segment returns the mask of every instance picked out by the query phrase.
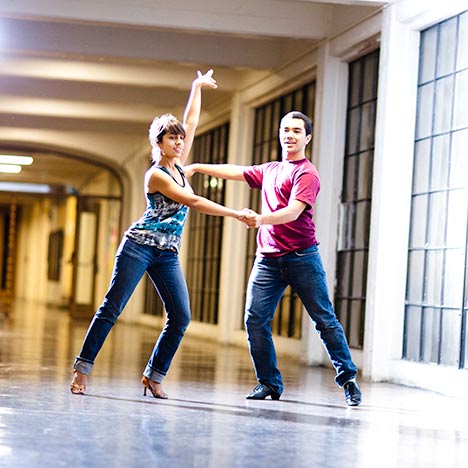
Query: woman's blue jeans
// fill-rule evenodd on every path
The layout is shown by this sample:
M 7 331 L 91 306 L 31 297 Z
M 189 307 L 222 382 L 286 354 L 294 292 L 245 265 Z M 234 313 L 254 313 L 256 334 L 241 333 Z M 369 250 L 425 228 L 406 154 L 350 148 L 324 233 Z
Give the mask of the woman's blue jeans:
M 124 236 L 117 252 L 110 286 L 101 306 L 99 307 L 90 324 L 80 354 L 75 358 L 74 369 L 88 375 L 93 366 L 95 359 L 111 329 L 120 315 L 141 278 L 147 272 L 164 304 L 167 316 L 167 321 L 156 343 L 144 373 L 145 376 L 154 381 L 160 383 L 166 374 L 190 321 L 190 306 L 187 285 L 178 258 L 177 252 L 169 250 L 161 250 L 155 247 L 138 244 Z
M 336 316 L 329 295 L 325 275 L 317 244 L 304 250 L 289 253 L 280 257 L 268 258 L 257 256 L 251 272 L 247 290 L 245 320 L 250 353 L 255 369 L 257 379 L 260 383 L 269 385 L 281 395 L 284 386 L 282 377 L 277 365 L 277 359 L 272 336 L 271 325 L 276 308 L 288 284 L 298 294 L 315 326 L 333 365 L 337 373 L 335 380 L 339 387 L 357 375 L 357 368 L 352 360 L 348 344 L 343 329 Z

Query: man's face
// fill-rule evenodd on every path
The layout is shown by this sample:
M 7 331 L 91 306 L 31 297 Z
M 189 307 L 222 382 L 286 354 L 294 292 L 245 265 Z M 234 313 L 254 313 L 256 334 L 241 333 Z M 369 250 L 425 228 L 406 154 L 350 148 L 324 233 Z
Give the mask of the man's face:
M 304 120 L 298 118 L 284 117 L 282 120 L 280 125 L 279 136 L 282 149 L 288 153 L 299 153 L 304 151 L 311 139 L 311 135 L 306 135 Z

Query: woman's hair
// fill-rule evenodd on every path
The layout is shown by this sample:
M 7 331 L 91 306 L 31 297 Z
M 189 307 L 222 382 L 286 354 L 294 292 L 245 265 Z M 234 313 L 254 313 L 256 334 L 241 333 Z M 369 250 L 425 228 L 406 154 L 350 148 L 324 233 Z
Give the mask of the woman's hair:
M 149 129 L 149 140 L 152 147 L 152 158 L 153 162 L 158 162 L 160 159 L 160 149 L 158 146 L 165 134 L 175 134 L 184 136 L 185 138 L 186 134 L 183 124 L 172 114 L 168 113 L 154 118 Z

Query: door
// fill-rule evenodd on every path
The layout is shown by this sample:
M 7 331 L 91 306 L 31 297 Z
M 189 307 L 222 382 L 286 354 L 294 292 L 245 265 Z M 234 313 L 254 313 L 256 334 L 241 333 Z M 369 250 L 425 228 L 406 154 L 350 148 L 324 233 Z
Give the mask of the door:
M 77 318 L 89 318 L 94 314 L 95 308 L 94 302 L 97 268 L 97 255 L 99 216 L 99 210 L 100 206 L 98 200 L 91 197 L 79 197 L 77 205 L 75 248 L 73 258 L 74 267 L 71 304 L 71 316 Z

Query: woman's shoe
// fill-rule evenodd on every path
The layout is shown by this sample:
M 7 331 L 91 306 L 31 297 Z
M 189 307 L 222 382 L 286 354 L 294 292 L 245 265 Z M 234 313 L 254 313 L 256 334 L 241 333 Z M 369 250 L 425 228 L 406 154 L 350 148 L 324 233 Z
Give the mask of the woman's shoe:
M 168 395 L 164 392 L 160 383 L 155 383 L 157 382 L 152 381 L 145 376 L 143 376 L 141 380 L 141 384 L 142 383 L 144 387 L 144 391 L 143 395 L 146 396 L 146 392 L 148 388 L 152 394 L 154 398 L 167 399 Z
M 71 393 L 84 395 L 86 391 L 86 382 L 87 378 L 86 374 L 84 374 L 76 370 L 75 370 L 73 375 L 73 379 L 70 385 L 70 387 Z

